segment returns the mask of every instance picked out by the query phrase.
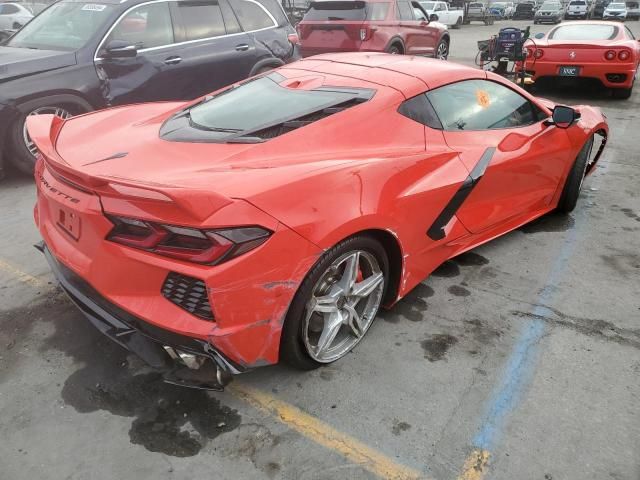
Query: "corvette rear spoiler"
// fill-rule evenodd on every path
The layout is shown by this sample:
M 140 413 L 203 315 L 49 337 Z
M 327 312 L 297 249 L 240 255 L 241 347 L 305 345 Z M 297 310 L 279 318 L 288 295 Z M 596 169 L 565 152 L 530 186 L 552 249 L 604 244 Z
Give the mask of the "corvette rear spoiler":
M 209 217 L 216 211 L 233 202 L 230 198 L 211 191 L 196 188 L 136 181 L 130 179 L 111 176 L 90 174 L 77 168 L 73 168 L 60 156 L 55 147 L 62 128 L 67 120 L 50 114 L 31 116 L 27 118 L 27 128 L 30 136 L 41 154 L 49 172 L 58 180 L 72 187 L 88 193 L 96 194 L 105 199 L 111 199 L 161 203 L 174 205 L 196 220 L 201 221 Z

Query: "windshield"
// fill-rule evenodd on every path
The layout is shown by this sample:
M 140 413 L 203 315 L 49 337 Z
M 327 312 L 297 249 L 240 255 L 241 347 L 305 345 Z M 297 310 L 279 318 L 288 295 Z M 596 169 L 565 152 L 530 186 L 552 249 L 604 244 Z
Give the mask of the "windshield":
M 262 77 L 226 91 L 201 104 L 192 107 L 189 112 L 192 124 L 197 128 L 218 132 L 232 133 L 249 132 L 282 122 L 288 119 L 297 118 L 353 99 L 358 96 L 351 91 L 343 91 L 326 89 L 304 90 L 297 90 L 280 86 L 277 82 L 268 77 Z
M 543 3 L 541 9 L 544 10 L 557 10 L 561 8 L 559 3 Z
M 420 2 L 420 4 L 424 9 L 429 10 L 433 10 L 435 6 L 435 2 Z
M 506 7 L 506 3 L 498 2 L 496 2 L 492 4 L 492 7 L 498 8 L 502 8 Z
M 560 26 L 549 34 L 549 39 L 558 40 L 607 40 L 615 38 L 617 34 L 617 27 L 613 25 L 590 25 L 588 29 L 581 25 L 567 25 L 565 26 Z
M 83 47 L 97 30 L 103 26 L 110 17 L 113 8 L 111 5 L 69 2 L 70 3 L 61 2 L 53 5 L 31 20 L 8 41 L 7 46 L 13 47 L 72 51 Z
M 608 8 L 611 9 L 615 10 L 624 9 L 626 8 L 626 5 L 622 3 L 612 3 L 610 4 L 609 4 Z
M 389 8 L 389 3 L 380 3 L 376 2 L 368 3 L 359 0 L 353 1 L 341 1 L 330 0 L 326 1 L 311 2 L 310 9 L 305 15 L 303 20 L 312 21 L 359 21 L 370 20 L 379 21 L 385 19 Z

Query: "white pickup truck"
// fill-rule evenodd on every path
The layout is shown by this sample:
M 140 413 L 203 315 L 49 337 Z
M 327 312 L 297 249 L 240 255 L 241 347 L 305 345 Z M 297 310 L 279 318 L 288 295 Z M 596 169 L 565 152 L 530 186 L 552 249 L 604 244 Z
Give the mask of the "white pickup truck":
M 444 1 L 433 1 L 425 0 L 423 1 L 419 1 L 421 7 L 427 12 L 429 19 L 433 19 L 432 15 L 436 17 L 434 20 L 446 25 L 458 27 L 463 24 L 464 16 L 463 9 L 457 10 L 450 9 L 448 4 Z

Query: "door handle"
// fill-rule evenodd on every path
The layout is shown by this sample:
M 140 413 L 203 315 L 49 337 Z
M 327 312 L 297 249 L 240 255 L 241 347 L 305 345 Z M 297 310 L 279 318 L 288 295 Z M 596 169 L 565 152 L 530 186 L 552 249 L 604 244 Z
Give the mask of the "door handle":
M 240 51 L 246 51 L 250 48 L 248 44 L 238 44 L 240 45 L 236 45 L 235 50 Z
M 174 65 L 180 63 L 182 60 L 182 58 L 178 56 L 173 56 L 169 57 L 164 60 L 164 64 L 169 65 Z

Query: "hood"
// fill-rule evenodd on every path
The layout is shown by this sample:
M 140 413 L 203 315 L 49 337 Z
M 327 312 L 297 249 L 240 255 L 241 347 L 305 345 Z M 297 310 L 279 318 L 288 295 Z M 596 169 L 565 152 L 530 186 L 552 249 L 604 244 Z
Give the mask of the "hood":
M 74 65 L 77 63 L 76 57 L 74 52 L 70 52 L 11 47 L 0 47 L 0 82 L 6 81 L 51 70 L 62 68 Z

